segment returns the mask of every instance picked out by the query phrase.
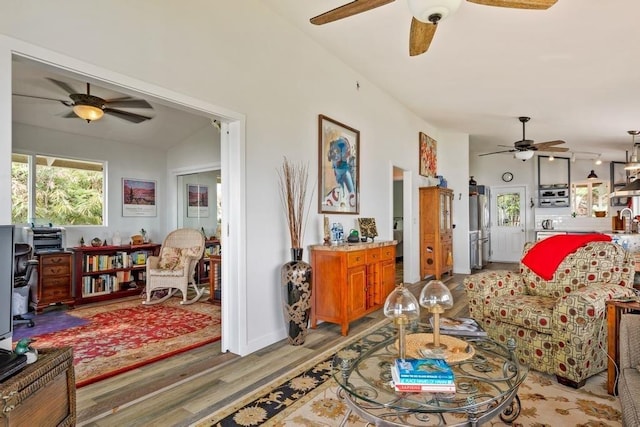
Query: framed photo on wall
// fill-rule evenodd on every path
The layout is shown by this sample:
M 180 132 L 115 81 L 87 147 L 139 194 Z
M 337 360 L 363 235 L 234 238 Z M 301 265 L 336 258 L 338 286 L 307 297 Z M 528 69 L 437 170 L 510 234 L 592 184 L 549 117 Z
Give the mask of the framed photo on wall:
M 157 215 L 156 193 L 156 180 L 133 179 L 129 178 L 122 178 L 122 195 L 123 217 L 154 217 Z
M 359 131 L 323 115 L 319 115 L 319 177 L 318 181 L 319 213 L 359 214 Z
M 197 218 L 209 216 L 208 197 L 209 193 L 208 190 L 208 186 L 196 184 L 187 184 L 187 217 L 192 217 Z
M 422 132 L 419 132 L 419 175 L 427 177 L 435 177 L 437 174 L 437 142 L 426 134 Z

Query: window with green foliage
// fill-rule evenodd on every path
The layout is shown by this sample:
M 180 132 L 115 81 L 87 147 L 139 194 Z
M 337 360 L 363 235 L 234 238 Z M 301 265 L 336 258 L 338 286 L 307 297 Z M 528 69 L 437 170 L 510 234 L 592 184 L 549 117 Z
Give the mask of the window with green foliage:
M 514 193 L 509 193 L 501 194 L 496 198 L 497 212 L 497 225 L 505 227 L 517 227 L 521 226 L 520 205 L 520 194 L 516 192 Z
M 607 212 L 609 205 L 609 184 L 605 182 L 595 181 L 586 181 L 582 182 L 572 183 L 571 187 L 572 209 L 574 216 L 583 217 L 595 217 L 597 212 Z
M 14 153 L 12 157 L 12 223 L 17 224 L 27 224 L 33 222 L 38 224 L 51 223 L 59 226 L 78 225 L 104 225 L 104 192 L 105 172 L 104 163 L 40 155 L 30 155 Z

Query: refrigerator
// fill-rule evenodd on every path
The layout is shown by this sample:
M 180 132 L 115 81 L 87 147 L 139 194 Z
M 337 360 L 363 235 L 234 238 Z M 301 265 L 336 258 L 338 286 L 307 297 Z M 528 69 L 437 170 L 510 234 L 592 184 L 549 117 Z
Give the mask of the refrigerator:
M 484 268 L 488 264 L 491 252 L 490 243 L 490 228 L 491 224 L 490 219 L 489 188 L 485 186 L 483 194 L 469 195 L 469 222 L 470 242 L 471 248 L 470 252 L 475 258 L 471 258 L 471 269 L 477 269 Z

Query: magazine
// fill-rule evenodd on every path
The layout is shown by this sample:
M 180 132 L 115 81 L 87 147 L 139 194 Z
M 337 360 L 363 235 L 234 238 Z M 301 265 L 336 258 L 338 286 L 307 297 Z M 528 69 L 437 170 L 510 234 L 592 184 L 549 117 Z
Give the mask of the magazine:
M 447 335 L 452 335 L 471 336 L 482 337 L 487 336 L 487 333 L 475 319 L 467 317 L 450 318 L 444 317 L 440 317 L 440 333 Z M 431 327 L 433 328 L 433 316 L 430 320 Z

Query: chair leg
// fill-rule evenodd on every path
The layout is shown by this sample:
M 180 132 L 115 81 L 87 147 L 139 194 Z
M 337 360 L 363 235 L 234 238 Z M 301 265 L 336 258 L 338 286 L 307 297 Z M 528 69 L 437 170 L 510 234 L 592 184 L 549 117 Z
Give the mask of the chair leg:
M 154 290 L 150 291 L 147 292 L 146 300 L 142 302 L 144 306 L 145 305 L 150 305 L 157 304 L 163 302 L 167 300 L 176 294 L 178 290 L 177 288 L 159 288 L 156 290 L 164 289 L 168 289 L 168 290 L 167 294 L 163 297 L 156 299 L 151 300 L 151 295 Z
M 199 288 L 196 284 L 192 283 L 190 283 L 191 287 L 192 285 L 196 294 L 192 299 L 188 300 L 187 301 L 187 297 L 186 293 L 183 293 L 183 301 L 180 302 L 181 305 L 187 305 L 192 304 L 196 302 L 203 296 L 204 292 L 204 287 Z
M 584 379 L 579 382 L 562 377 L 556 374 L 557 381 L 561 384 L 570 387 L 577 389 L 578 389 L 585 385 L 586 381 L 586 379 Z

